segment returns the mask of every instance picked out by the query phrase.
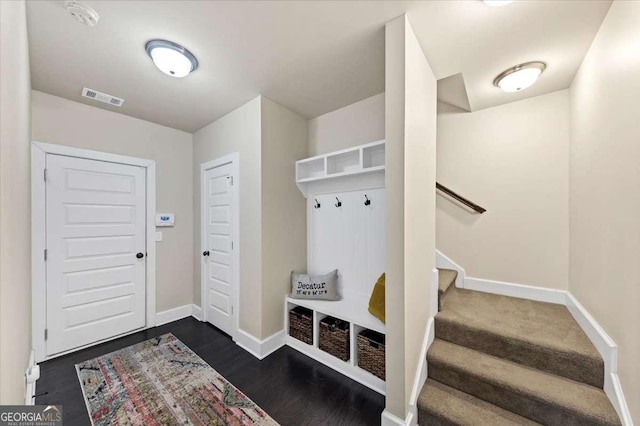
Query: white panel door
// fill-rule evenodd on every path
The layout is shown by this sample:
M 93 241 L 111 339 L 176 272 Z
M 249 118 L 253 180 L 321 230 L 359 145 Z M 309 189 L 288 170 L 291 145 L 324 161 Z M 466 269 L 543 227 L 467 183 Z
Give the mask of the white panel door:
M 233 211 L 237 207 L 233 205 L 233 192 L 232 164 L 225 164 L 205 171 L 205 187 L 203 204 L 205 208 L 204 237 L 203 248 L 204 264 L 203 273 L 205 277 L 205 298 L 204 303 L 206 320 L 226 333 L 233 335 L 232 319 L 233 315 L 233 297 L 235 289 L 232 249 Z
M 46 288 L 48 337 L 46 343 L 47 355 L 52 355 L 131 331 L 145 326 L 146 250 L 145 236 L 146 196 L 145 169 L 140 167 L 55 155 L 46 155 L 47 176 L 46 181 Z

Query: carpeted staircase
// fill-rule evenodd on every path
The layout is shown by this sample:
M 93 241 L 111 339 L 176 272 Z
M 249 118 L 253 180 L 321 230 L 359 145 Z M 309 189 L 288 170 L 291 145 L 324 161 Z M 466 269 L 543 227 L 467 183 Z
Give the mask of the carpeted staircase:
M 435 318 L 435 339 L 427 353 L 428 377 L 418 399 L 418 425 L 528 425 L 535 424 L 558 425 L 621 425 L 619 417 L 602 389 L 604 380 L 604 363 L 598 352 L 564 306 L 455 288 L 456 271 L 440 269 L 439 312 Z

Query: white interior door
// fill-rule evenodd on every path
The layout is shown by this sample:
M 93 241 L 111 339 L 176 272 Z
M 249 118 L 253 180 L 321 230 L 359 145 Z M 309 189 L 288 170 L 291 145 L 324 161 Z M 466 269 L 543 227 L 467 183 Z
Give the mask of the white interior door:
M 131 331 L 145 326 L 146 200 L 145 168 L 141 167 L 56 155 L 46 155 L 46 270 L 47 330 L 46 353 L 52 355 Z
M 236 287 L 232 252 L 233 248 L 233 219 L 235 210 L 233 192 L 233 165 L 230 163 L 209 169 L 204 171 L 203 212 L 203 253 L 204 265 L 203 270 L 205 291 L 203 303 L 206 320 L 228 334 L 233 336 L 233 308 L 234 292 Z

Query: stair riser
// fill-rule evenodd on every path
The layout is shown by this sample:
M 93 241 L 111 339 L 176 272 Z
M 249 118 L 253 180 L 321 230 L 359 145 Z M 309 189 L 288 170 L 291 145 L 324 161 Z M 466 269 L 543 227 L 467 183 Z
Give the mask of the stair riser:
M 438 296 L 438 312 L 443 308 L 445 304 L 444 299 L 445 294 L 451 291 L 455 288 L 455 281 L 458 274 L 456 271 L 444 269 L 439 269 Z
M 447 418 L 447 413 L 435 413 L 429 410 L 419 409 L 418 412 L 418 425 L 423 426 L 514 426 L 521 425 L 525 426 L 536 425 L 538 424 L 527 420 L 520 422 L 505 419 L 496 423 L 497 422 L 492 422 L 489 424 L 481 419 L 468 419 L 464 422 L 453 421 Z
M 453 422 L 447 421 L 435 416 L 431 413 L 424 410 L 418 410 L 418 417 L 420 426 L 459 426 L 458 424 Z
M 534 395 L 528 395 L 503 387 L 498 383 L 493 383 L 482 378 L 473 376 L 465 372 L 455 370 L 450 366 L 428 358 L 428 376 L 433 379 L 522 416 L 544 424 L 570 426 L 596 426 L 601 424 L 593 419 L 584 417 L 581 413 L 573 412 L 570 408 L 553 405 L 553 403 L 536 399 Z
M 508 338 L 482 330 L 471 328 L 459 323 L 440 319 L 436 315 L 435 322 L 435 337 L 444 340 L 475 350 L 531 367 L 593 386 L 602 388 L 604 383 L 604 364 L 602 360 L 583 357 L 576 354 L 571 355 L 564 353 L 549 351 L 539 347 L 529 345 L 525 342 Z

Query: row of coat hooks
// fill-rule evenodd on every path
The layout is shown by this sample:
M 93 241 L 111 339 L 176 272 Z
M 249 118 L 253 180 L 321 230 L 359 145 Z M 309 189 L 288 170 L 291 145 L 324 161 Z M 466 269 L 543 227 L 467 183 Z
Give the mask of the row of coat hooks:
M 371 201 L 365 193 L 364 196 L 365 198 L 364 205 L 367 206 L 371 205 Z M 335 197 L 337 202 L 334 204 L 336 208 L 338 208 L 342 206 L 342 204 L 341 200 L 337 197 Z M 317 209 L 321 208 L 321 204 L 319 203 L 317 199 L 314 198 L 314 208 Z

